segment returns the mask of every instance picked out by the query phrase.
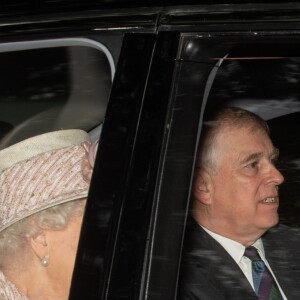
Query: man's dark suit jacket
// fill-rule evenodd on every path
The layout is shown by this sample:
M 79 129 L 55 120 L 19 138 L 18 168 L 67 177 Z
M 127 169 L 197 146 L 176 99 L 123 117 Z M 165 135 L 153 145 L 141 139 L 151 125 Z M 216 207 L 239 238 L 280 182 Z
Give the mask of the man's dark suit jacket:
M 182 269 L 177 300 L 185 299 L 210 300 L 254 300 L 258 298 L 241 269 L 223 247 L 201 228 L 199 225 L 192 221 L 188 227 L 182 263 Z M 285 226 L 278 226 L 271 229 L 262 237 L 266 258 L 288 300 L 300 300 L 300 235 L 299 231 Z

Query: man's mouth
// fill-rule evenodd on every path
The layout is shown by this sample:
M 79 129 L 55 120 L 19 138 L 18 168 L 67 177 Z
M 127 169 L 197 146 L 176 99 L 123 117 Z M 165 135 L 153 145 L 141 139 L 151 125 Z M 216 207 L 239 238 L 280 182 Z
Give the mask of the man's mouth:
M 265 203 L 278 203 L 278 197 L 268 197 L 264 199 L 260 202 Z

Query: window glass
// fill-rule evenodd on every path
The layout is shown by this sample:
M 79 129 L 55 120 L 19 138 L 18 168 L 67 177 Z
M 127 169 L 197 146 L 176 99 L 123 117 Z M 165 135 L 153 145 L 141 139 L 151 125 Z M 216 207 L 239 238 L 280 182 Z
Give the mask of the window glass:
M 115 67 L 122 40 L 114 37 L 108 43 L 118 47 L 113 56 L 104 44 L 86 39 L 53 40 L 0 44 L 0 215 L 0 294 L 9 300 L 14 295 L 25 300 L 25 293 L 35 299 L 36 289 L 42 290 L 40 282 L 47 282 L 51 276 L 50 284 L 43 285 L 43 293 L 36 297 L 46 298 L 50 295 L 55 298 L 68 298 L 81 227 L 85 210 L 98 143 L 93 143 L 99 138 L 110 94 Z M 51 274 L 46 281 L 37 268 L 48 268 L 45 274 Z M 60 129 L 81 129 L 85 131 L 65 131 Z M 29 143 L 26 138 L 38 136 Z M 38 283 L 34 286 L 30 285 L 31 280 Z M 27 142 L 17 144 L 23 140 Z M 49 135 L 39 135 L 45 133 Z
M 190 90 L 194 88 L 193 95 L 198 95 L 202 106 L 198 111 L 199 115 L 199 141 L 201 142 L 201 133 L 203 122 L 212 113 L 224 107 L 237 107 L 245 109 L 258 115 L 268 123 L 271 139 L 275 147 L 279 149 L 279 159 L 274 163 L 284 177 L 284 182 L 279 187 L 279 223 L 290 226 L 293 233 L 283 247 L 290 252 L 297 253 L 298 246 L 299 212 L 300 204 L 298 179 L 300 174 L 299 161 L 300 156 L 298 131 L 300 119 L 300 95 L 299 91 L 300 71 L 300 60 L 299 55 L 300 45 L 296 40 L 292 44 L 281 39 L 267 37 L 258 39 L 254 38 L 219 38 L 191 37 L 187 36 L 183 43 L 181 58 L 183 59 L 181 70 L 189 70 Z M 205 229 L 199 229 L 200 219 L 205 213 L 200 217 L 195 213 L 191 216 L 191 208 L 201 210 L 197 204 L 188 209 L 185 235 L 183 245 L 181 268 L 178 284 L 178 299 L 186 299 L 196 297 L 203 298 L 212 297 L 218 299 L 240 297 L 246 290 L 242 282 L 244 278 L 240 272 L 241 263 L 236 265 L 225 261 L 231 256 L 237 259 L 231 250 L 235 247 L 228 240 L 224 241 L 223 237 L 235 237 L 232 230 L 216 231 L 217 225 L 212 227 L 215 231 L 206 234 Z M 205 173 L 198 173 L 197 166 L 194 172 L 198 187 L 194 190 L 191 179 L 191 191 L 189 199 L 192 205 L 194 195 L 202 196 L 204 201 L 208 199 L 204 195 L 209 190 L 203 185 Z M 272 235 L 272 229 L 270 234 L 264 235 L 262 239 L 267 259 L 273 270 L 271 252 L 268 246 L 281 238 Z M 239 210 L 238 199 L 243 200 L 237 193 L 243 194 L 240 189 L 236 188 L 237 197 L 232 194 L 236 204 L 227 209 L 225 206 L 220 209 L 218 217 L 222 219 L 222 212 L 227 217 L 232 215 Z M 219 198 L 225 201 L 224 192 L 226 183 L 232 184 L 238 181 L 219 178 L 208 182 L 218 185 Z M 292 293 L 299 293 L 294 283 L 298 280 L 294 272 L 291 291 L 282 285 L 283 292 L 287 294 Z M 277 245 L 277 256 L 284 256 L 285 250 Z M 253 224 L 244 220 L 240 221 L 235 225 Z M 265 201 L 276 202 L 275 197 L 268 197 Z M 211 217 L 212 223 L 218 224 L 218 220 Z M 221 236 L 224 232 L 228 234 L 221 237 L 213 234 L 218 232 Z M 224 164 L 225 158 L 222 166 L 230 167 L 230 163 Z M 275 185 L 273 181 L 273 192 L 267 192 L 275 194 Z M 194 216 L 199 217 L 198 223 L 194 221 Z M 278 172 L 274 172 L 277 180 L 279 176 Z M 273 231 L 280 232 L 280 226 Z M 193 81 L 198 81 L 199 89 Z M 225 254 L 224 247 L 230 255 Z M 231 172 L 221 174 L 237 174 Z M 250 138 L 245 140 L 250 144 Z M 249 164 L 249 169 L 255 166 Z M 206 216 L 210 213 L 207 209 Z M 230 223 L 230 217 L 226 220 Z M 239 278 L 236 282 L 234 277 Z
M 285 182 L 280 188 L 280 214 L 281 222 L 290 225 L 299 226 L 300 222 L 298 217 L 300 206 L 298 179 L 300 175 L 299 162 L 300 155 L 298 150 L 300 141 L 296 132 L 299 127 L 300 105 L 300 92 L 299 88 L 300 76 L 300 59 L 297 55 L 299 45 L 269 44 L 253 44 L 243 44 L 233 47 L 219 68 L 212 86 L 208 99 L 206 112 L 224 106 L 234 106 L 244 108 L 257 114 L 267 121 L 270 128 L 272 141 L 280 151 L 278 167 L 285 177 Z
M 0 149 L 24 139 L 41 133 L 58 129 L 79 128 L 89 131 L 95 127 L 103 120 L 109 96 L 114 69 L 111 56 L 108 51 L 102 51 L 94 47 L 72 44 L 68 40 L 68 45 L 62 47 L 61 42 L 57 47 L 55 39 L 49 46 L 38 48 L 38 42 L 33 49 L 26 49 L 10 51 L 0 53 L 1 68 L 0 73 Z

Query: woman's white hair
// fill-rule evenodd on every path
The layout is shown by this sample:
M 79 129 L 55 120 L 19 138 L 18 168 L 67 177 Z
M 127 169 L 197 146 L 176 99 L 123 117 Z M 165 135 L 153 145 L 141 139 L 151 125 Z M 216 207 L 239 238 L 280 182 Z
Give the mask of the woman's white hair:
M 42 230 L 61 230 L 65 229 L 72 218 L 83 215 L 86 199 L 80 199 L 54 206 L 39 212 L 21 220 L 12 225 L 0 233 L 0 269 L 4 269 L 20 259 L 24 258 L 29 259 L 28 252 L 29 254 L 29 246 L 28 239 L 37 236 Z

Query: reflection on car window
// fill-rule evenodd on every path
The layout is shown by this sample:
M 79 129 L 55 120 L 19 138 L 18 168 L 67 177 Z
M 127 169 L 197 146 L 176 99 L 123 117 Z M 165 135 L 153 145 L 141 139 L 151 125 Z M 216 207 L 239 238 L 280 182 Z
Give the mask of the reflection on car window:
M 296 54 L 300 47 L 287 45 L 272 45 L 247 44 L 234 47 L 220 67 L 215 78 L 209 97 L 206 111 L 210 111 L 219 107 L 226 106 L 232 106 L 244 108 L 257 114 L 267 121 L 270 127 L 271 133 L 271 137 L 275 145 L 280 151 L 280 158 L 277 164 L 285 178 L 285 182 L 280 189 L 281 198 L 280 209 L 279 209 L 281 221 L 286 224 L 295 226 L 299 226 L 300 222 L 298 216 L 300 209 L 299 189 L 298 179 L 300 175 L 298 150 L 300 145 L 300 140 L 296 133 L 300 121 L 299 117 L 300 113 L 300 92 L 299 88 L 300 74 L 300 59 Z
M 89 130 L 96 126 L 103 120 L 111 86 L 112 74 L 110 63 L 105 53 L 95 48 L 83 46 L 67 46 L 63 47 L 56 47 L 6 52 L 0 53 L 1 68 L 0 73 L 0 120 L 1 124 L 0 133 L 0 149 L 31 136 L 57 129 L 78 128 Z
M 216 72 L 206 104 L 199 144 L 199 156 L 196 160 L 190 214 L 188 218 L 183 249 L 178 299 L 227 299 L 254 298 L 261 293 L 255 278 L 256 272 L 254 260 L 266 261 L 273 274 L 269 277 L 271 282 L 277 277 L 278 282 L 271 284 L 282 299 L 296 299 L 299 294 L 297 283 L 299 279 L 295 271 L 289 280 L 290 288 L 284 286 L 285 275 L 282 269 L 277 269 L 272 256 L 276 252 L 278 257 L 286 257 L 287 252 L 299 253 L 299 208 L 300 204 L 298 179 L 300 175 L 299 162 L 299 139 L 297 135 L 300 119 L 300 94 L 299 90 L 300 72 L 299 45 L 294 45 L 250 42 L 248 43 L 233 43 L 231 49 L 219 57 L 208 58 L 219 64 L 215 65 Z M 280 152 L 279 161 L 274 163 L 266 153 L 276 153 L 268 136 L 268 125 L 272 142 Z M 262 118 L 253 117 L 254 123 L 249 122 L 245 115 L 249 115 L 251 111 Z M 291 267 L 297 260 L 282 259 L 283 265 Z M 244 258 L 251 263 L 251 272 L 247 275 L 247 267 L 244 267 Z M 271 167 L 263 170 L 266 166 L 258 155 L 266 157 Z M 275 226 L 278 222 L 277 208 L 279 203 L 279 223 L 291 226 Z M 258 124 L 262 124 L 259 130 L 253 130 Z M 277 202 L 277 191 L 279 187 L 279 202 Z M 254 182 L 253 178 L 258 177 L 260 181 Z M 270 209 L 261 210 L 261 206 Z M 261 247 L 265 253 L 259 253 Z M 249 235 L 249 228 L 254 228 Z M 251 124 L 251 130 L 246 128 Z M 264 287 L 263 280 L 259 282 Z M 255 192 L 251 193 L 251 186 Z M 266 277 L 267 268 L 264 267 Z M 255 208 L 249 209 L 252 204 Z

